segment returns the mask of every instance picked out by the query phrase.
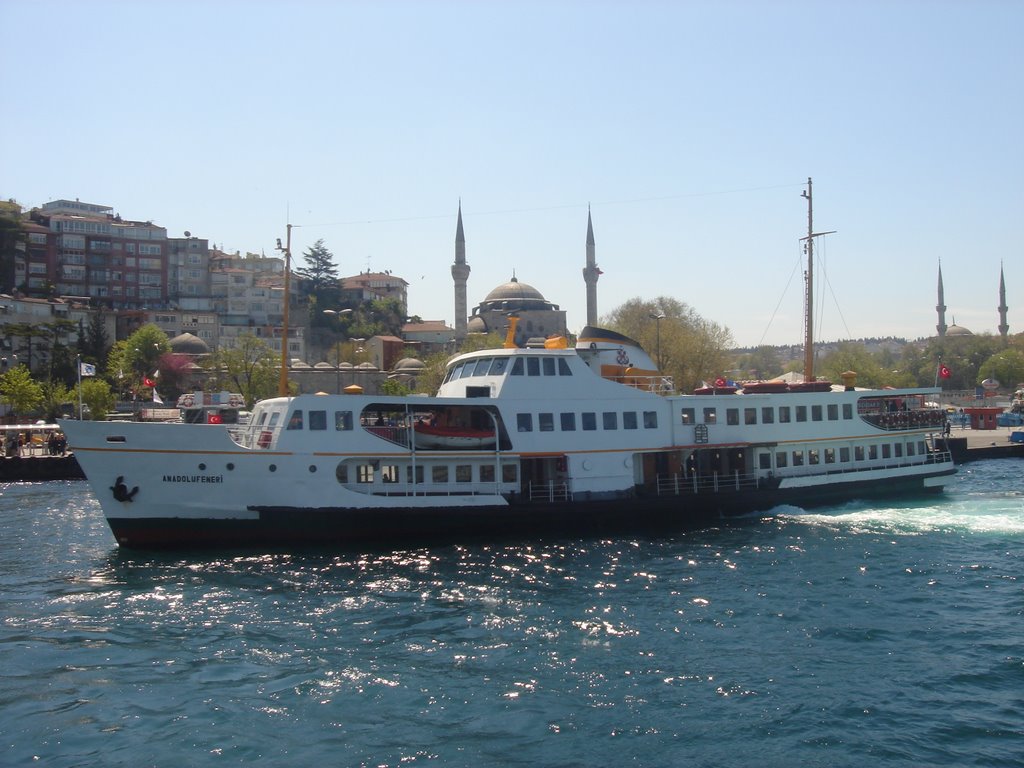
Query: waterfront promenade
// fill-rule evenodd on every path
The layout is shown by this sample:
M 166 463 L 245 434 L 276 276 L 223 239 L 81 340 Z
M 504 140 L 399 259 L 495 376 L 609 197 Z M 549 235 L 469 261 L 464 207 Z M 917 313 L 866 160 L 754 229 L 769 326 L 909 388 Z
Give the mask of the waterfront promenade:
M 1002 427 L 992 430 L 977 430 L 953 428 L 949 438 L 950 449 L 957 463 L 986 458 L 1003 458 L 1024 457 L 1024 443 L 1010 443 L 1010 433 L 1024 431 L 1024 427 L 1017 427 Z

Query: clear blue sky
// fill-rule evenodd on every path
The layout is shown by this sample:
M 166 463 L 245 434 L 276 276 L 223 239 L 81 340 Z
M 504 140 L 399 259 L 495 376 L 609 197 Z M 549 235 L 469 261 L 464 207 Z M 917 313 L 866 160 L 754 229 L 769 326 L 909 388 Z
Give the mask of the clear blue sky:
M 63 197 L 110 205 L 126 218 L 154 220 L 179 237 L 186 229 L 229 250 L 270 252 L 290 219 L 296 256 L 321 237 L 345 274 L 389 269 L 409 281 L 410 312 L 453 323 L 451 266 L 458 200 L 463 200 L 471 307 L 514 273 L 567 311 L 570 331 L 585 324 L 584 247 L 588 203 L 594 214 L 601 314 L 634 297 L 673 296 L 731 330 L 737 345 L 801 343 L 801 238 L 807 230 L 804 184 L 814 177 L 815 230 L 838 230 L 820 246 L 821 339 L 891 335 L 914 338 L 935 333 L 936 267 L 941 258 L 950 322 L 995 333 L 999 263 L 1005 266 L 1011 333 L 1024 331 L 1024 2 L 942 2 L 143 2 L 3 0 L 0 4 L 0 63 L 6 76 L 0 133 L 0 196 L 32 206 Z

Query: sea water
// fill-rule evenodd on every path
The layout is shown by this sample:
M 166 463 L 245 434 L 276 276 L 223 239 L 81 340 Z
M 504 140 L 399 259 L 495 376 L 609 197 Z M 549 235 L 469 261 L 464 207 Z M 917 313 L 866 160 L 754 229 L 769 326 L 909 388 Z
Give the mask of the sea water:
M 413 549 L 290 553 L 198 552 L 154 554 L 118 550 L 86 485 L 74 482 L 0 485 L 0 765 L 91 766 L 285 765 L 362 766 L 819 766 L 1024 765 L 1024 461 L 1012 459 L 966 464 L 943 495 L 881 504 L 852 503 L 813 512 L 783 507 L 763 516 L 659 538 L 555 539 Z

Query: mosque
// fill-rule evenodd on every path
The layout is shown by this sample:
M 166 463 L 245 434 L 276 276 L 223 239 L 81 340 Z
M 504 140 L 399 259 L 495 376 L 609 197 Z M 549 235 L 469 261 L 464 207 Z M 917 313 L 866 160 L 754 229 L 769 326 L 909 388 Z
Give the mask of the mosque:
M 956 324 L 954 316 L 952 325 L 946 325 L 945 315 L 947 308 L 944 301 L 944 292 L 943 281 L 940 262 L 938 270 L 938 301 L 936 308 L 938 315 L 938 323 L 936 327 L 939 338 L 973 336 L 973 331 Z M 1009 327 L 1007 319 L 1008 308 L 1006 302 L 1005 283 L 1002 264 L 1000 270 L 999 293 L 999 303 L 998 309 L 1000 322 L 998 328 L 999 334 L 1005 342 L 1007 339 Z
M 509 281 L 492 289 L 480 304 L 468 316 L 466 285 L 470 271 L 466 258 L 465 238 L 460 203 L 458 213 L 455 246 L 455 261 L 451 269 L 455 287 L 455 329 L 457 338 L 462 339 L 469 333 L 504 333 L 508 325 L 508 317 L 513 314 L 519 318 L 514 339 L 518 346 L 525 346 L 529 340 L 546 338 L 553 335 L 567 336 L 566 312 L 547 300 L 535 287 L 521 281 L 513 274 Z M 596 266 L 595 247 L 591 215 L 588 209 L 586 244 L 586 264 L 583 274 L 587 290 L 587 325 L 595 325 L 597 321 L 597 281 L 602 271 Z
M 566 314 L 559 306 L 546 300 L 539 290 L 521 281 L 513 274 L 510 281 L 496 287 L 468 315 L 467 282 L 471 270 L 466 260 L 466 247 L 460 202 L 458 210 L 455 244 L 455 261 L 451 268 L 454 284 L 455 318 L 455 336 L 461 340 L 469 333 L 504 333 L 507 328 L 509 314 L 516 314 L 520 319 L 515 336 L 517 346 L 525 346 L 528 340 L 556 335 L 567 335 Z M 588 209 L 586 241 L 586 261 L 583 273 L 586 290 L 586 325 L 591 326 L 597 325 L 597 283 L 602 272 L 596 265 L 595 244 L 591 214 Z M 947 325 L 943 281 L 940 262 L 938 272 L 937 330 L 939 338 L 972 336 L 972 331 L 955 323 Z M 999 284 L 999 319 L 998 332 L 1005 342 L 1009 331 L 1004 273 L 1001 264 Z

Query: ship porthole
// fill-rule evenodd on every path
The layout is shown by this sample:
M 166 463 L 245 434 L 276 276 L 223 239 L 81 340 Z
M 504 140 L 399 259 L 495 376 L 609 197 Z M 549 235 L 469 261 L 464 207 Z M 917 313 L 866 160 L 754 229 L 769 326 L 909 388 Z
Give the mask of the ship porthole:
M 277 468 L 275 464 L 271 464 L 268 468 L 270 472 L 276 472 L 276 470 Z
M 206 466 L 205 463 L 201 463 L 197 466 L 200 471 L 204 471 L 206 470 Z
M 309 471 L 310 473 L 314 473 L 317 471 L 317 467 L 314 465 L 310 465 L 309 467 Z
M 228 464 L 227 462 L 226 469 L 229 471 L 233 471 L 235 467 L 234 468 L 234 464 L 229 462 Z
M 585 470 L 589 470 L 592 468 L 592 464 L 590 460 L 584 460 L 582 463 L 582 468 Z

